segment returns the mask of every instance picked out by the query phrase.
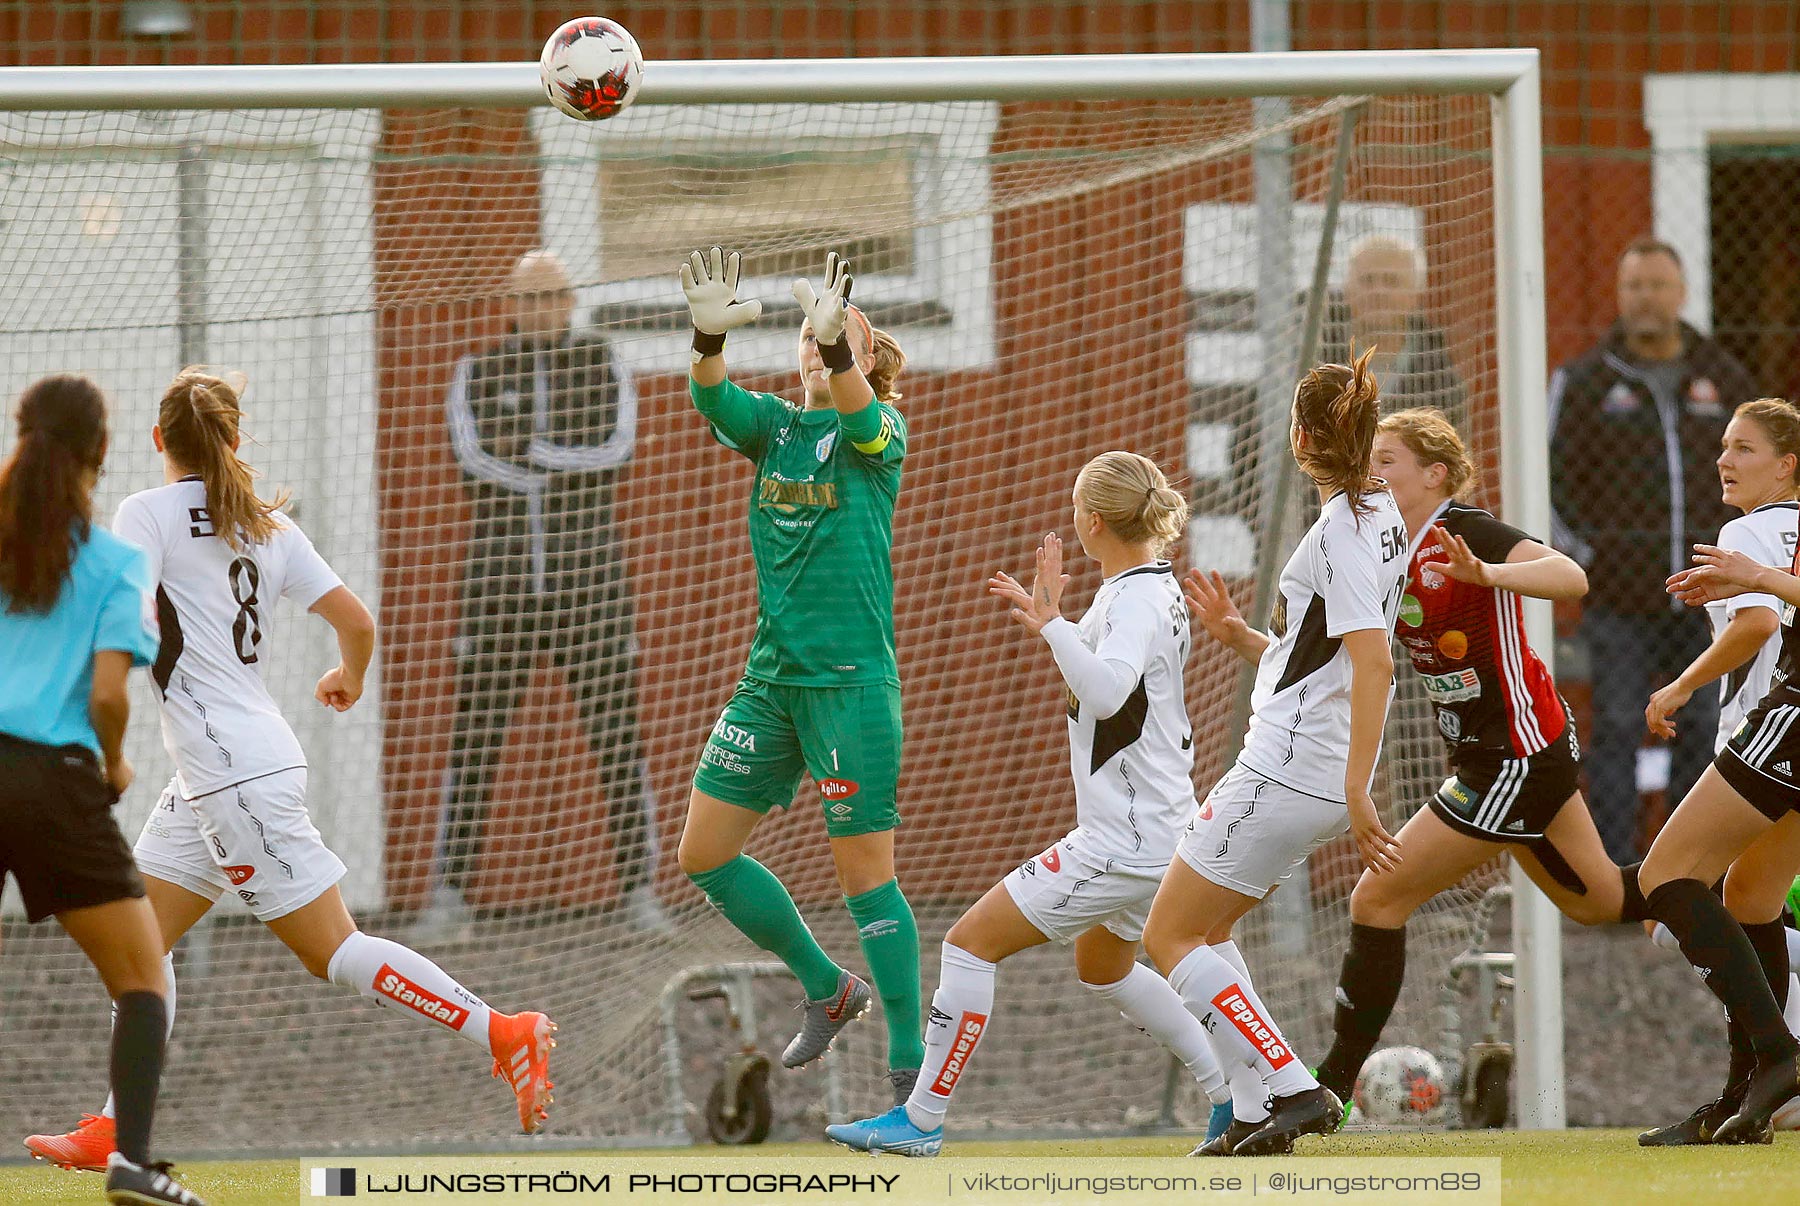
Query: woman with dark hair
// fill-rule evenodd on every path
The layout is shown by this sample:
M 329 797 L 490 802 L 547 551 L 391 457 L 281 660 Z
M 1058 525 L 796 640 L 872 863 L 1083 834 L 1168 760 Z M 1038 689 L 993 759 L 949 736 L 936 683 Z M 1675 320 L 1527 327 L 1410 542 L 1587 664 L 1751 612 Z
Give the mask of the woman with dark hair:
M 0 886 L 9 873 L 17 880 L 31 924 L 53 915 L 92 961 L 116 1006 L 109 1067 L 118 1113 L 117 1146 L 105 1168 L 108 1201 L 200 1206 L 200 1201 L 149 1159 L 149 1140 L 166 1041 L 166 1009 L 160 939 L 144 887 L 111 809 L 134 775 L 121 747 L 130 709 L 125 682 L 132 665 L 149 665 L 159 649 L 143 552 L 93 525 L 92 496 L 107 450 L 106 407 L 100 388 L 85 377 L 61 375 L 40 379 L 25 390 L 18 404 L 18 443 L 0 471 Z
M 1382 872 L 1397 866 L 1400 848 L 1382 824 L 1370 794 L 1394 677 L 1389 644 L 1404 590 L 1409 554 L 1408 532 L 1391 492 L 1370 470 L 1381 397 L 1366 353 L 1350 365 L 1322 364 L 1303 376 L 1294 394 L 1290 438 L 1294 461 L 1316 486 L 1322 510 L 1281 573 L 1272 633 L 1218 630 L 1210 593 L 1222 585 L 1190 570 L 1189 605 L 1211 634 L 1257 668 L 1248 733 L 1236 763 L 1212 789 L 1162 881 L 1143 934 L 1146 951 L 1206 1027 L 1233 1088 L 1233 1121 L 1196 1155 L 1286 1154 L 1300 1135 L 1335 1131 L 1341 1120 L 1341 1102 L 1297 1058 L 1257 995 L 1231 928 L 1323 844 L 1349 831 L 1369 868 Z
M 554 1024 L 540 1012 L 501 1013 L 418 951 L 360 930 L 337 885 L 347 870 L 311 821 L 306 805 L 307 757 L 263 679 L 276 639 L 275 600 L 285 597 L 331 625 L 341 660 L 319 679 L 313 698 L 339 713 L 358 705 L 375 649 L 377 627 L 368 611 L 275 500 L 258 497 L 253 469 L 239 457 L 242 377 L 191 365 L 179 372 L 163 395 L 151 437 L 163 460 L 165 484 L 130 495 L 119 508 L 114 529 L 143 548 L 156 597 L 163 644 L 151 674 L 159 693 L 163 737 L 176 771 L 134 848 L 158 926 L 157 956 L 166 953 L 229 892 L 240 898 L 311 974 L 477 1047 L 513 1091 L 521 1130 L 537 1131 L 552 1101 L 548 1066 Z M 67 1168 L 94 1168 L 105 1162 L 124 1122 L 113 1100 L 66 1135 L 32 1135 L 24 1142 L 33 1153 Z M 174 1002 L 173 956 L 159 970 Z

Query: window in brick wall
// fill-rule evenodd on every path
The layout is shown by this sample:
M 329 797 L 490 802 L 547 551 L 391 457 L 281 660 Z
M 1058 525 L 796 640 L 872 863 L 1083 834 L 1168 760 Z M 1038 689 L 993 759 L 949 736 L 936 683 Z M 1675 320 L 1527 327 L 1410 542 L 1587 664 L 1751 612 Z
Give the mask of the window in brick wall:
M 990 363 L 994 355 L 991 195 L 988 158 L 999 109 L 986 103 L 843 105 L 641 106 L 608 121 L 582 124 L 545 110 L 532 119 L 543 158 L 542 217 L 545 244 L 568 263 L 590 322 L 622 337 L 620 345 L 642 370 L 686 362 L 689 320 L 674 274 L 690 250 L 718 244 L 745 255 L 740 296 L 762 299 L 765 315 L 732 339 L 735 369 L 789 370 L 800 313 L 788 289 L 797 276 L 819 282 L 828 250 L 848 256 L 855 272 L 854 299 L 877 325 L 895 332 L 916 369 L 964 368 Z

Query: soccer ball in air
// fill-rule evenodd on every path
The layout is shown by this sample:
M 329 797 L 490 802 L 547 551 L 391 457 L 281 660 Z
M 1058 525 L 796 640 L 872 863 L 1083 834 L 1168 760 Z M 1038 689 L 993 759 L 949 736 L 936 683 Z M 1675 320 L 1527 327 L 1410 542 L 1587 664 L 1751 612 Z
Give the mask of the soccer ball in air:
M 1410 1045 L 1377 1050 L 1365 1063 L 1355 1083 L 1353 1099 L 1364 1121 L 1378 1125 L 1431 1125 L 1443 1121 L 1449 1087 L 1442 1066 L 1430 1052 Z
M 645 63 L 635 39 L 622 25 L 602 17 L 579 17 L 562 24 L 546 41 L 540 59 L 540 73 L 545 92 L 554 106 L 568 116 L 582 120 L 597 120 L 612 117 L 635 101 Z

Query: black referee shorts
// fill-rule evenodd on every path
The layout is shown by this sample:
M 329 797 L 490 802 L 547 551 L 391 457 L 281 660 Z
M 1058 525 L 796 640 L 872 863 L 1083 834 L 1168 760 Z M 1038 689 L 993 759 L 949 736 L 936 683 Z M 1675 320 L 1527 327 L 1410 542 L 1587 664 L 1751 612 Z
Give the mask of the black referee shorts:
M 1747 716 L 1715 758 L 1714 765 L 1723 779 L 1739 794 L 1772 821 L 1780 821 L 1789 811 L 1800 811 L 1800 724 L 1800 693 L 1782 687 L 1770 692 Z
M 145 887 L 112 811 L 116 798 L 102 777 L 94 755 L 84 746 L 49 747 L 0 734 L 0 885 L 10 873 L 18 883 L 31 924 L 62 912 L 145 896 Z

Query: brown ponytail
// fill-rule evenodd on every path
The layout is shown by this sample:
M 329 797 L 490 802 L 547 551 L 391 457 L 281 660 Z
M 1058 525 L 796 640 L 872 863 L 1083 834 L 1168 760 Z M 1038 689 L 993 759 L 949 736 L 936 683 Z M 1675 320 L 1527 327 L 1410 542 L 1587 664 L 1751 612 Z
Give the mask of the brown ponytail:
M 101 468 L 107 440 L 105 400 L 98 385 L 82 375 L 55 375 L 35 381 L 22 392 L 17 409 L 18 442 L 0 471 L 0 594 L 6 595 L 8 613 L 46 612 L 55 606 L 74 561 L 78 545 L 87 539 L 92 525 L 92 485 Z
M 1296 388 L 1293 406 L 1294 423 L 1306 437 L 1305 447 L 1295 444 L 1294 455 L 1301 469 L 1330 492 L 1346 492 L 1354 515 L 1362 515 L 1371 509 L 1363 497 L 1372 489 L 1371 455 L 1380 415 L 1379 385 L 1368 365 L 1376 350 L 1372 346 L 1349 364 L 1320 364 L 1306 374 Z
M 202 366 L 189 366 L 180 371 L 162 398 L 158 419 L 166 453 L 181 467 L 199 474 L 205 485 L 207 506 L 215 533 L 235 550 L 265 542 L 280 526 L 271 514 L 288 503 L 286 492 L 268 503 L 258 498 L 254 484 L 255 472 L 236 455 L 241 413 L 239 398 L 242 386 L 213 375 Z

